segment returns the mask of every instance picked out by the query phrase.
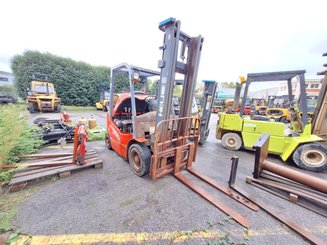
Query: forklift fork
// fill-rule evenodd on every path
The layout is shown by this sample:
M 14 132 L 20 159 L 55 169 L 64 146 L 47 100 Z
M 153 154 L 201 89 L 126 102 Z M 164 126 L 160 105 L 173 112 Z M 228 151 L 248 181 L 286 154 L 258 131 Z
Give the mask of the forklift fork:
M 159 128 L 162 124 L 166 124 L 168 131 L 163 133 L 161 136 L 156 133 L 154 143 L 153 153 L 151 161 L 151 166 L 150 175 L 152 180 L 155 180 L 169 173 L 173 173 L 174 177 L 195 192 L 235 220 L 243 226 L 248 228 L 252 225 L 247 219 L 223 203 L 217 198 L 210 193 L 194 183 L 181 172 L 183 168 L 193 175 L 209 184 L 220 191 L 249 208 L 255 211 L 259 210 L 258 206 L 257 206 L 245 198 L 239 195 L 234 191 L 229 188 L 221 186 L 217 182 L 202 174 L 192 167 L 192 165 L 195 160 L 200 132 L 200 122 L 198 118 L 188 117 L 183 118 L 179 118 L 162 121 L 158 125 Z M 177 137 L 179 129 L 181 124 L 188 126 L 188 133 L 184 136 Z
M 181 182 L 195 192 L 217 207 L 243 226 L 248 228 L 252 225 L 248 220 L 232 209 L 224 204 L 211 194 L 195 184 L 180 171 L 186 167 L 189 173 L 205 181 L 229 196 L 237 198 L 237 195 L 222 187 L 212 180 L 193 169 L 191 164 L 195 161 L 201 126 L 198 118 L 191 117 L 192 102 L 195 90 L 196 80 L 200 59 L 202 49 L 202 45 L 204 40 L 202 36 L 192 37 L 181 31 L 180 27 L 181 23 L 173 18 L 169 18 L 159 24 L 159 29 L 165 32 L 162 59 L 158 64 L 161 69 L 160 78 L 158 85 L 158 92 L 156 125 L 152 148 L 153 154 L 151 159 L 150 172 L 151 179 L 155 180 L 167 174 L 172 174 Z M 184 78 L 182 82 L 183 86 L 179 113 L 178 118 L 172 118 L 172 101 L 174 85 L 176 80 L 176 73 L 182 74 Z M 205 126 L 208 126 L 210 115 L 208 112 L 205 116 L 207 120 Z M 254 210 L 258 209 L 254 204 L 246 205 Z M 181 47 L 179 60 L 178 55 L 179 47 Z M 240 202 L 244 204 L 247 202 Z

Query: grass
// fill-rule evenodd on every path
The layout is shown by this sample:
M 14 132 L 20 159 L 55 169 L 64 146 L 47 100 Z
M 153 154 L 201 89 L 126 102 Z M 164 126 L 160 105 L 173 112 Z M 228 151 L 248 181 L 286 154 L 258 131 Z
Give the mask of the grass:
M 102 127 L 98 126 L 92 129 L 89 129 L 87 130 L 88 134 L 88 141 L 103 141 L 105 137 L 106 133 L 106 132 Z
M 133 204 L 137 201 L 137 198 L 133 198 L 135 199 L 130 199 L 126 201 L 119 204 L 120 207 L 122 208 L 127 207 Z
M 24 100 L 18 100 L 15 104 L 16 108 L 19 110 L 27 110 L 27 108 Z
M 61 108 L 62 111 L 68 111 L 66 112 L 73 111 L 96 111 L 96 110 L 95 106 L 74 106 L 62 105 Z M 16 108 L 20 110 L 25 110 L 26 108 L 27 110 L 26 105 L 24 100 L 19 100 L 14 104 Z
M 93 106 L 72 106 L 62 105 L 61 109 L 68 112 L 71 111 L 96 111 L 96 108 Z
M 0 108 L 0 151 L 0 164 L 9 164 L 18 162 L 20 160 L 16 155 L 30 154 L 34 153 L 41 147 L 44 142 L 39 138 L 38 133 L 38 129 L 29 126 L 28 124 L 26 115 L 21 113 L 19 109 L 14 105 L 1 105 Z M 0 169 L 0 186 L 4 182 L 6 182 L 10 180 L 14 173 L 13 169 Z
M 1 195 L 0 200 L 0 211 L 3 215 L 0 218 L 0 234 L 9 231 L 14 231 L 16 228 L 10 223 L 12 223 L 12 219 L 17 215 L 17 206 L 33 193 L 31 189 L 27 190 L 24 190 L 6 195 Z
M 19 116 L 19 112 L 17 108 L 13 105 L 6 106 L 0 106 L 0 113 L 1 116 L 0 121 L 0 136 L 1 134 L 0 145 L 1 152 L 0 159 L 0 164 L 6 164 L 8 158 L 12 149 L 18 144 L 21 136 L 24 130 L 24 119 Z

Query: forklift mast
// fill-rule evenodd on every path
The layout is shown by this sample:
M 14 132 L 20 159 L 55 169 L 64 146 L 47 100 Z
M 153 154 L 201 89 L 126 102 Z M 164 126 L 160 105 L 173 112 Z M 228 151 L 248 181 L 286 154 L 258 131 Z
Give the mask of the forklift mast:
M 200 139 L 199 143 L 202 145 L 204 144 L 209 134 L 209 125 L 211 114 L 211 110 L 216 93 L 217 85 L 216 81 L 210 80 L 203 80 L 204 85 L 204 89 L 202 101 L 202 111 L 200 119 L 200 126 L 201 124 L 200 133 Z
M 180 106 L 179 118 L 187 117 L 191 116 L 192 101 L 194 95 L 196 80 L 202 48 L 203 39 L 200 35 L 196 37 L 192 37 L 181 31 L 181 22 L 173 18 L 169 18 L 159 23 L 159 29 L 164 32 L 164 42 L 162 47 L 159 47 L 163 50 L 162 59 L 158 62 L 158 66 L 161 70 L 160 80 L 158 86 L 158 94 L 157 105 L 158 111 L 156 119 L 156 125 L 158 125 L 161 121 L 170 119 L 170 116 L 173 109 L 172 106 L 173 91 L 177 73 L 184 75 L 181 101 Z M 178 130 L 180 136 L 185 135 L 187 131 L 186 125 L 184 125 L 183 121 L 180 121 L 181 130 Z M 164 137 L 161 133 L 167 131 L 168 125 L 164 123 L 158 128 L 159 132 L 158 133 Z

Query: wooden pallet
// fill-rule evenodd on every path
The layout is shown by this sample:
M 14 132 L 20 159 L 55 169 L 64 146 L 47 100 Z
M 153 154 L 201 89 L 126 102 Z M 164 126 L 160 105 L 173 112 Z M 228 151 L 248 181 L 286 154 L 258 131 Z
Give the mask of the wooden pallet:
M 59 178 L 64 178 L 70 176 L 74 172 L 78 170 L 93 168 L 95 169 L 99 169 L 103 167 L 103 161 L 99 157 L 97 153 L 91 151 L 86 157 L 87 164 L 81 165 L 72 164 L 72 157 L 70 158 L 63 157 L 45 161 L 41 161 L 39 160 L 35 162 L 28 163 L 28 168 L 16 172 L 13 177 L 9 183 L 10 191 L 18 191 L 25 187 L 29 182 L 45 177 L 54 176 L 59 176 Z

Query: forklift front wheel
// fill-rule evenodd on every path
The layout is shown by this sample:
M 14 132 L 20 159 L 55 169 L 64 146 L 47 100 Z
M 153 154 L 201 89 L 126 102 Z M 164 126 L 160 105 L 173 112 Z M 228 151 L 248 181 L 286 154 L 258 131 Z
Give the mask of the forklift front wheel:
M 35 111 L 34 106 L 32 102 L 29 102 L 28 105 L 28 109 L 30 113 L 34 113 Z
M 207 132 L 202 132 L 201 130 L 199 141 L 198 143 L 201 145 L 204 145 L 208 137 L 210 131 L 209 128 Z
M 221 141 L 222 144 L 224 148 L 231 150 L 236 151 L 240 149 L 242 145 L 242 140 L 240 136 L 236 133 L 231 133 L 225 133 L 222 138 Z
M 105 143 L 108 150 L 112 150 L 112 148 L 109 135 L 107 133 L 105 136 Z
M 56 112 L 59 112 L 60 114 L 61 110 L 61 105 L 60 102 L 57 106 Z
M 285 116 L 282 117 L 278 120 L 283 123 L 287 123 L 285 122 L 287 121 Z
M 327 168 L 327 147 L 319 143 L 308 143 L 310 144 L 305 144 L 300 146 L 294 151 L 293 156 L 293 160 L 295 164 L 301 168 L 306 170 L 319 172 Z
M 148 147 L 135 143 L 136 144 L 132 144 L 129 148 L 128 155 L 129 162 L 131 167 L 133 171 L 137 176 L 141 177 L 148 173 L 149 172 L 151 157 L 151 153 Z

